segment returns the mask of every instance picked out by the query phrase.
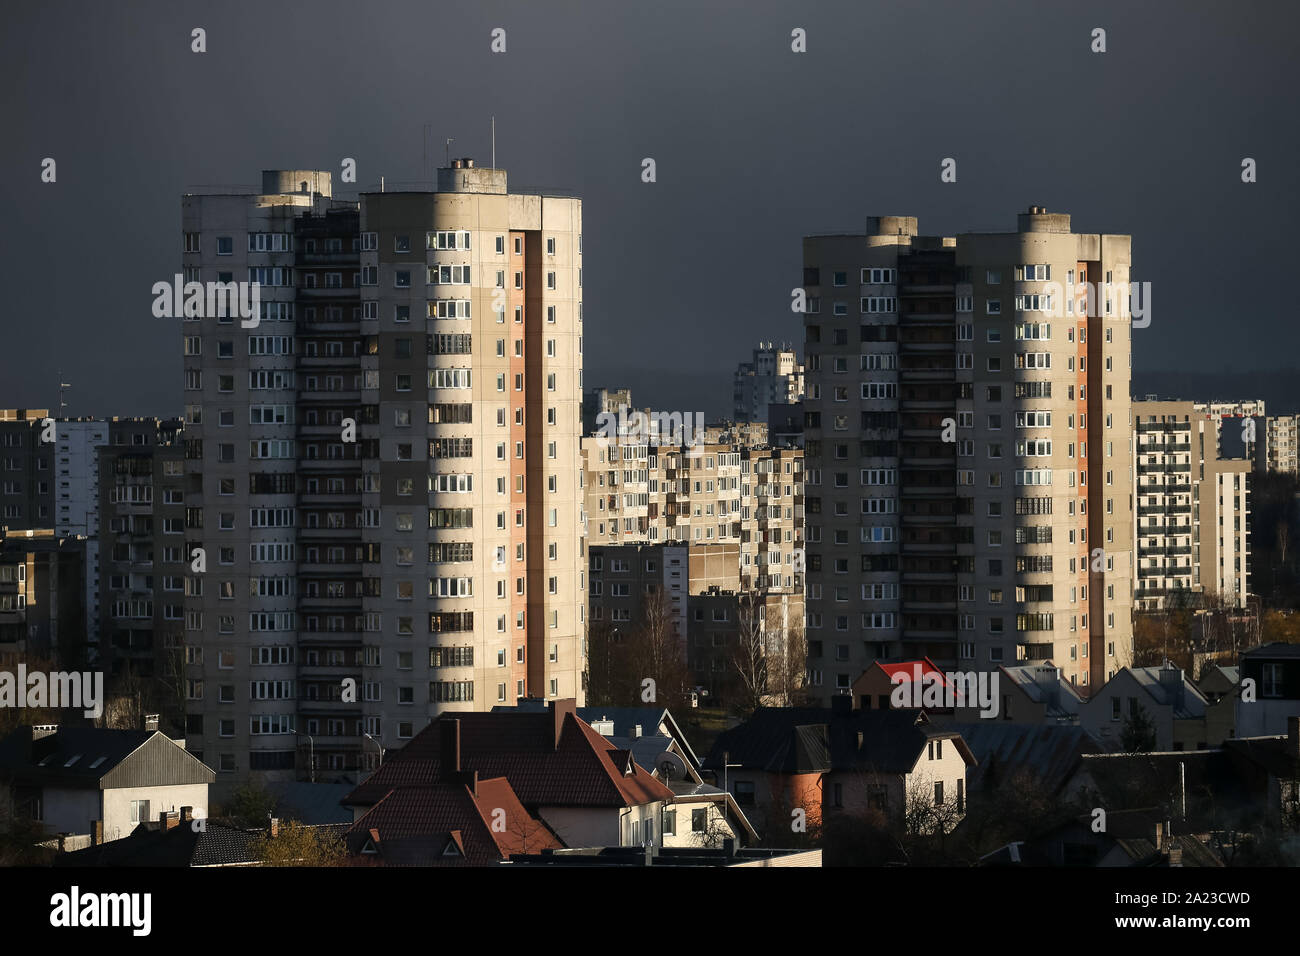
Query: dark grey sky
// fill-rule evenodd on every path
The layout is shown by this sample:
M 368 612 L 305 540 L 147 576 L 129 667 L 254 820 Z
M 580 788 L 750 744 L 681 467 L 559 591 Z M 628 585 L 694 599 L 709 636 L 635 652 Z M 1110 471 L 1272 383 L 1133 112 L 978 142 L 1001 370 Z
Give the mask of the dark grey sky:
M 586 385 L 630 383 L 638 403 L 714 412 L 729 410 L 732 370 L 758 339 L 802 339 L 788 296 L 800 279 L 800 239 L 804 234 L 861 230 L 866 214 L 919 215 L 923 232 L 1014 229 L 1016 213 L 1032 203 L 1072 213 L 1076 230 L 1133 234 L 1135 279 L 1153 282 L 1154 323 L 1135 334 L 1134 378 L 1153 372 L 1222 373 L 1295 366 L 1300 330 L 1289 285 L 1296 273 L 1297 7 L 1295 2 L 915 2 L 672 2 L 660 0 L 409 2 L 8 2 L 0 42 L 5 141 L 0 154 L 0 259 L 5 327 L 0 343 L 0 407 L 53 405 L 61 366 L 73 414 L 179 414 L 182 405 L 179 325 L 152 317 L 150 287 L 179 269 L 179 195 L 188 184 L 257 184 L 263 167 L 333 169 L 355 156 L 360 185 L 421 177 L 423 124 L 433 123 L 434 158 L 454 136 L 453 155 L 489 156 L 489 116 L 497 116 L 497 159 L 516 189 L 569 190 L 584 198 Z M 958 183 L 940 183 L 939 161 L 957 158 Z M 1257 159 L 1259 183 L 1240 182 L 1240 161 Z M 1090 53 L 1090 31 L 1106 28 L 1108 53 Z M 190 52 L 190 30 L 206 28 L 208 53 Z M 490 30 L 507 29 L 507 53 L 490 53 Z M 658 182 L 640 182 L 641 158 L 656 158 Z M 791 53 L 790 30 L 807 30 L 808 53 Z M 57 184 L 40 183 L 40 162 L 57 159 Z

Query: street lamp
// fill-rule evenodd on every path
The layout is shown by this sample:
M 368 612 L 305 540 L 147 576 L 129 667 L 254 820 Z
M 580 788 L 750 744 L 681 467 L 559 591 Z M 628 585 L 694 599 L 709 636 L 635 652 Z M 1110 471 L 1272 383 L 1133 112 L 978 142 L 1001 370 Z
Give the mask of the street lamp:
M 368 733 L 363 732 L 362 736 L 374 742 L 379 752 L 379 764 L 381 767 L 384 757 L 384 749 L 380 741 Z

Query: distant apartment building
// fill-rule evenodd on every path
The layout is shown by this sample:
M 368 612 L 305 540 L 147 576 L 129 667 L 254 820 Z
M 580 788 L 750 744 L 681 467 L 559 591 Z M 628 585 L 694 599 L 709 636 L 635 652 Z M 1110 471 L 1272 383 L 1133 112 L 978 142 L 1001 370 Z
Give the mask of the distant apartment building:
M 912 217 L 869 217 L 867 235 L 804 238 L 805 426 L 808 639 L 848 642 L 850 657 L 827 669 L 821 698 L 850 693 L 852 682 L 874 659 L 927 657 L 943 668 L 992 670 L 1004 664 L 1051 660 L 1076 687 L 1099 686 L 1131 657 L 1130 313 L 1124 290 L 1130 279 L 1130 237 L 1072 233 L 1069 216 L 1031 206 L 1014 232 L 922 237 Z
M 94 608 L 97 612 L 95 659 L 110 678 L 137 677 L 182 680 L 183 669 L 186 585 L 192 562 L 186 546 L 185 461 L 180 420 L 115 419 L 103 424 L 108 440 L 99 446 L 94 470 L 98 478 L 93 505 L 97 526 L 93 542 L 97 556 Z M 201 575 L 192 576 L 191 590 L 200 589 Z
M 668 543 L 648 544 L 602 545 L 592 543 L 589 549 L 590 569 L 590 626 L 606 628 L 612 633 L 629 633 L 644 624 L 652 606 L 661 602 L 665 626 L 679 639 L 686 638 L 687 596 L 710 587 L 735 589 L 738 582 L 735 544 L 688 545 Z
M 764 698 L 773 705 L 784 706 L 791 702 L 781 694 L 811 679 L 816 662 L 810 660 L 806 647 L 798 660 L 786 661 L 786 655 L 796 652 L 803 644 L 791 641 L 792 633 L 802 631 L 804 616 L 803 594 L 798 591 L 771 589 L 741 591 L 712 587 L 693 591 L 687 598 L 687 665 L 695 686 L 704 687 L 712 701 L 730 703 L 729 696 L 738 690 L 737 677 L 742 663 L 748 668 L 755 650 L 767 661 L 767 692 Z
M 17 662 L 51 662 L 65 669 L 76 669 L 85 661 L 84 559 L 84 539 L 59 537 L 50 529 L 10 530 L 0 527 L 0 661 L 7 665 Z
M 585 436 L 594 433 L 599 427 L 601 415 L 617 415 L 620 410 L 632 409 L 631 389 L 627 388 L 610 389 L 606 388 L 592 388 L 583 393 L 583 429 L 581 433 Z
M 783 343 L 779 345 L 766 341 L 753 350 L 751 361 L 738 364 L 734 377 L 733 400 L 733 416 L 737 422 L 768 422 L 770 405 L 787 405 L 797 402 L 803 393 L 803 370 L 793 346 Z
M 107 425 L 103 420 L 53 418 L 46 409 L 0 409 L 0 525 L 13 530 L 50 529 L 59 538 L 84 538 L 86 565 L 84 603 L 87 629 L 80 652 L 94 655 L 97 643 L 98 611 L 98 479 L 95 449 L 107 440 Z
M 750 445 L 728 428 L 706 431 L 706 441 L 697 445 L 656 445 L 641 439 L 591 437 L 583 438 L 585 509 L 588 540 L 593 545 L 674 542 L 700 545 L 735 544 L 741 589 L 765 588 L 802 589 L 802 570 L 798 565 L 803 536 L 803 477 L 801 449 Z
M 513 696 L 583 699 L 586 557 L 581 534 L 581 200 L 507 193 L 506 172 L 459 160 L 439 172 L 435 191 L 364 193 L 358 203 L 332 199 L 330 174 L 311 170 L 268 171 L 256 195 L 185 195 L 182 205 L 186 281 L 258 281 L 262 287 L 257 327 L 235 317 L 185 322 L 188 547 L 204 547 L 209 565 L 186 598 L 190 746 L 217 770 L 219 788 L 255 772 L 274 779 L 306 776 L 308 753 L 314 754 L 317 779 L 376 765 L 384 749 L 402 744 L 443 711 L 485 710 L 498 702 L 500 681 Z
M 53 484 L 53 443 L 41 440 L 47 428 L 43 423 L 50 417 L 47 409 L 0 409 L 0 526 L 15 530 L 52 528 L 54 524 L 51 491 Z
M 1268 466 L 1268 429 L 1265 402 L 1261 400 L 1249 401 L 1227 401 L 1199 402 L 1194 404 L 1195 413 L 1213 422 L 1219 456 L 1225 458 L 1244 458 L 1252 461 L 1255 470 L 1266 471 Z
M 1300 415 L 1286 415 L 1282 416 L 1268 416 L 1267 421 L 1267 471 L 1294 474 L 1300 471 Z
M 1205 418 L 1191 402 L 1145 400 L 1133 402 L 1134 540 L 1134 607 L 1141 610 L 1158 609 L 1179 596 L 1219 595 L 1238 607 L 1244 606 L 1249 589 L 1249 525 L 1251 461 L 1220 457 L 1214 419 Z
M 58 419 L 55 426 L 53 477 L 50 483 L 50 511 L 55 534 L 62 537 L 85 537 L 85 616 L 88 628 L 86 640 L 91 661 L 98 650 L 100 604 L 99 586 L 100 564 L 99 541 L 99 464 L 97 450 L 109 440 L 109 424 L 102 419 Z

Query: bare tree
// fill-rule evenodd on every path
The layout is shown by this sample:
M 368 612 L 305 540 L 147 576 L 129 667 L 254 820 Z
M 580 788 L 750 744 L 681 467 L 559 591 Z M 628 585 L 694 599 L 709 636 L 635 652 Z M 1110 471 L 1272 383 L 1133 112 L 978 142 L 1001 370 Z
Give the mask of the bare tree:
M 800 706 L 806 699 L 807 641 L 802 621 L 796 621 L 776 634 L 779 641 L 777 652 L 769 655 L 768 672 L 768 689 L 778 706 Z
M 768 666 L 766 636 L 761 597 L 754 592 L 747 592 L 740 597 L 737 615 L 738 623 L 737 642 L 732 662 L 737 676 L 738 688 L 733 701 L 734 708 L 743 714 L 751 713 L 765 702 L 768 691 Z
M 645 596 L 641 610 L 641 619 L 633 634 L 631 652 L 631 657 L 639 702 L 656 703 L 668 707 L 679 706 L 686 698 L 687 685 L 686 644 L 674 625 L 668 598 L 665 592 L 660 590 Z M 654 696 L 646 700 L 646 679 L 653 680 Z

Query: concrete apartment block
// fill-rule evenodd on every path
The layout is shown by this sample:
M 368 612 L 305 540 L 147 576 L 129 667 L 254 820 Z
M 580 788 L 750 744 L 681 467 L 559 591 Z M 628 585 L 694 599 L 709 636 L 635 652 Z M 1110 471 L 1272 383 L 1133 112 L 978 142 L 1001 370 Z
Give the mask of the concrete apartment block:
M 797 402 L 803 393 L 803 369 L 792 346 L 784 343 L 778 345 L 766 341 L 753 350 L 751 361 L 739 364 L 734 376 L 733 401 L 733 417 L 738 422 L 768 422 L 770 405 L 787 405 Z
M 1133 403 L 1136 519 L 1134 526 L 1135 580 L 1135 608 L 1154 610 L 1185 597 L 1217 595 L 1242 608 L 1249 590 L 1249 502 L 1252 461 L 1245 458 L 1221 458 L 1216 427 L 1223 419 L 1207 416 L 1192 402 L 1146 400 Z
M 583 698 L 585 606 L 579 450 L 581 403 L 581 203 L 577 199 L 508 194 L 505 173 L 459 160 L 438 174 L 437 191 L 362 194 L 358 201 L 334 200 L 329 173 L 307 170 L 267 171 L 258 195 L 187 195 L 182 201 L 186 281 L 261 281 L 261 312 L 256 329 L 234 317 L 185 321 L 188 545 L 205 548 L 207 571 L 191 575 L 186 615 L 190 710 L 187 743 L 218 771 L 218 790 L 255 774 L 264 780 L 333 779 L 373 765 L 445 710 L 481 710 L 524 695 Z
M 1002 664 L 1051 660 L 1084 693 L 1130 660 L 1132 551 L 1129 436 L 1130 323 L 1127 302 L 1106 287 L 1130 281 L 1130 237 L 1072 233 L 1069 216 L 1031 207 L 1013 232 L 921 237 L 913 217 L 871 217 L 866 235 L 813 236 L 804 239 L 805 341 L 805 439 L 808 557 L 808 638 L 836 645 L 834 664 L 826 668 L 822 698 L 849 693 L 853 679 L 877 658 L 929 658 L 944 669 L 991 670 Z
M 94 572 L 94 657 L 111 680 L 131 676 L 173 681 L 184 675 L 184 616 L 189 558 L 186 549 L 186 527 L 183 428 L 181 421 L 140 418 L 101 422 L 107 440 L 97 447 L 95 470 L 99 482 L 92 505 L 96 523 L 95 535 L 87 539 L 88 549 L 93 544 L 98 563 L 87 562 L 87 574 Z

